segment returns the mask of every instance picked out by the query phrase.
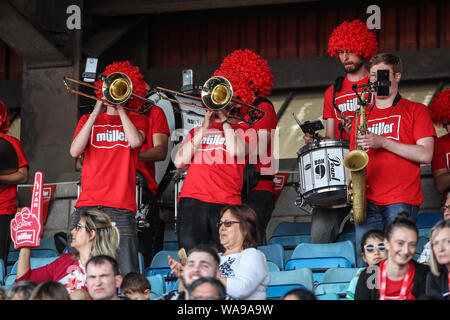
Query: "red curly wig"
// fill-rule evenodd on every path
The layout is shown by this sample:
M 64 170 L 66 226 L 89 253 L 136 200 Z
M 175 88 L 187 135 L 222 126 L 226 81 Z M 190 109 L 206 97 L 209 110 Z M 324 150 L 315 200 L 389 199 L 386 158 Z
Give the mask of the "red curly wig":
M 232 86 L 233 90 L 233 96 L 238 99 L 248 104 L 252 104 L 254 99 L 253 93 L 249 85 L 248 80 L 242 73 L 233 70 L 227 69 L 217 69 L 213 74 L 213 76 L 220 76 L 224 77 L 229 80 Z
M 271 92 L 274 81 L 274 77 L 269 66 L 267 61 L 250 49 L 240 49 L 234 51 L 225 57 L 219 69 L 229 69 L 240 72 L 249 80 L 249 85 L 257 97 L 269 95 Z
M 144 80 L 144 76 L 140 72 L 139 67 L 133 65 L 128 61 L 121 62 L 114 62 L 106 67 L 102 75 L 107 76 L 115 72 L 121 72 L 127 75 L 131 80 L 133 87 L 133 93 L 138 94 L 136 95 L 144 96 L 146 92 L 146 85 Z M 139 109 L 145 101 L 132 97 L 127 101 L 127 108 L 135 110 Z M 104 82 L 100 79 L 95 82 L 95 87 L 101 88 Z M 103 94 L 100 90 L 96 90 L 96 94 L 99 98 L 103 98 Z
M 364 23 L 357 19 L 352 22 L 346 21 L 334 29 L 329 39 L 328 48 L 328 54 L 332 57 L 339 57 L 339 50 L 347 50 L 363 57 L 367 62 L 378 52 L 378 43 L 375 34 L 369 30 Z
M 450 87 L 441 92 L 438 92 L 431 102 L 429 106 L 429 111 L 431 115 L 433 123 L 440 125 L 444 125 L 450 122 Z
M 10 124 L 10 122 L 7 114 L 7 110 L 6 106 L 2 100 L 0 98 L 0 132 L 2 132 L 6 134 L 9 128 Z

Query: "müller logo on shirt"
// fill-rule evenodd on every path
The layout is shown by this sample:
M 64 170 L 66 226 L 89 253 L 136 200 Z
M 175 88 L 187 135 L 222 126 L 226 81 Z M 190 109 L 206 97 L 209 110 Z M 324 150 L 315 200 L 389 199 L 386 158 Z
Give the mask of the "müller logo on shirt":
M 397 140 L 399 140 L 399 135 L 401 115 L 395 115 L 390 117 L 371 120 L 368 121 L 368 130 L 373 133 L 379 135 Z
M 223 135 L 217 134 L 215 135 L 211 135 L 202 139 L 202 144 L 207 145 L 225 145 L 225 138 L 221 136 Z
M 355 96 L 355 98 L 347 100 L 343 103 L 342 104 L 338 104 L 338 107 L 341 112 L 349 111 L 353 112 L 359 109 L 358 102 L 358 100 Z
M 101 125 L 94 125 L 91 134 L 91 143 L 93 147 L 100 148 L 113 148 L 118 146 L 123 147 L 128 147 L 129 145 L 128 141 L 123 130 L 123 126 Z

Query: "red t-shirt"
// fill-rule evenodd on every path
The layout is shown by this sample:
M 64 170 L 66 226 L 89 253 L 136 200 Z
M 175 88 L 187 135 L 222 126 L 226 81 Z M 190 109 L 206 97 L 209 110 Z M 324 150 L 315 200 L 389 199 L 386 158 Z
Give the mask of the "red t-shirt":
M 352 89 L 352 86 L 356 84 L 357 86 L 369 83 L 368 82 L 368 76 L 359 81 L 355 82 L 350 81 L 345 77 L 342 84 L 341 90 L 336 92 L 335 97 L 335 103 L 338 108 L 344 115 L 347 118 L 353 119 L 356 111 L 359 107 L 358 103 L 358 99 L 356 95 Z M 327 89 L 325 93 L 323 115 L 323 119 L 331 118 L 335 120 L 335 138 L 338 139 L 340 138 L 340 134 L 339 125 L 341 122 L 341 117 L 333 105 L 333 85 Z M 343 130 L 342 133 L 342 139 L 349 140 L 351 136 Z M 358 93 L 362 93 L 361 92 L 363 88 L 357 89 Z M 373 94 L 372 97 L 373 100 Z
M 148 130 L 146 135 L 147 137 L 146 141 L 141 148 L 140 152 L 148 150 L 153 148 L 153 144 L 152 135 L 160 133 L 170 135 L 170 133 L 166 117 L 163 110 L 157 106 L 151 107 L 148 117 Z M 146 180 L 148 188 L 156 197 L 158 184 L 155 180 L 155 166 L 154 162 L 150 162 L 138 161 L 137 167 L 136 169 L 143 175 Z
M 278 121 L 274 108 L 270 103 L 263 101 L 257 107 L 261 109 L 265 112 L 263 118 L 253 123 L 251 129 L 249 124 L 244 122 L 238 123 L 243 126 L 247 131 L 246 139 L 247 143 L 250 143 L 250 135 L 248 129 L 257 131 L 260 130 L 266 130 L 270 133 L 272 133 L 272 138 L 267 144 L 267 150 L 262 158 L 258 156 L 254 157 L 248 159 L 249 163 L 255 165 L 258 171 L 264 175 L 273 175 L 278 172 L 278 167 L 275 161 L 277 161 L 273 156 L 274 140 L 274 136 Z M 268 191 L 274 194 L 274 184 L 273 180 L 260 180 L 256 186 L 251 190 L 257 190 Z M 249 119 L 248 113 L 243 119 Z
M 388 300 L 398 300 L 400 296 L 401 289 L 403 284 L 403 279 L 398 281 L 394 281 L 387 278 L 386 281 L 386 294 L 385 299 Z M 411 280 L 408 285 L 407 289 L 406 290 L 407 293 L 405 298 L 408 300 L 415 300 L 415 298 L 411 293 L 413 288 L 414 282 Z
M 432 167 L 432 171 L 445 168 L 450 171 L 450 133 L 448 133 L 440 138 L 435 139 L 434 148 L 434 152 L 432 161 L 431 165 Z M 447 194 L 450 190 L 446 190 L 443 195 L 445 199 Z
M 369 149 L 368 153 L 369 157 L 369 162 L 367 166 L 367 180 L 369 187 L 367 190 L 367 199 L 376 205 L 387 205 L 395 203 L 405 203 L 413 205 L 420 205 L 423 201 L 420 174 L 420 164 L 403 158 L 384 149 Z M 372 132 L 405 144 L 415 144 L 417 140 L 426 137 L 435 137 L 436 133 L 428 110 L 424 105 L 404 99 L 400 99 L 396 105 L 385 109 L 380 109 L 375 106 L 373 108 L 367 107 L 368 130 Z M 354 150 L 354 136 L 356 126 L 352 126 L 352 137 L 350 140 L 350 150 Z
M 75 207 L 86 206 L 103 206 L 129 210 L 135 212 L 136 210 L 136 201 L 135 197 L 136 189 L 136 169 L 140 148 L 132 149 L 125 135 L 119 115 L 109 115 L 106 113 L 101 113 L 97 118 L 92 128 L 90 139 L 84 151 L 84 159 L 81 177 L 81 193 Z M 129 113 L 128 116 L 138 130 L 147 132 L 148 121 L 145 116 Z M 79 121 L 72 140 L 75 138 L 87 120 L 90 115 L 83 115 Z
M 238 161 L 235 157 L 231 157 L 228 153 L 225 143 L 224 131 L 220 122 L 214 122 L 212 126 L 203 137 L 201 146 L 196 151 L 187 170 L 187 173 L 180 192 L 179 198 L 193 198 L 204 202 L 224 204 L 241 204 L 241 191 L 243 183 L 243 172 L 245 165 L 245 159 Z M 243 132 L 242 127 L 237 124 L 231 125 L 239 137 Z M 195 128 L 189 132 L 183 143 L 189 143 L 194 134 Z
M 0 215 L 11 215 L 16 213 L 17 209 L 17 204 L 16 200 L 17 192 L 17 184 L 10 184 L 4 189 L 0 188 Z M 16 151 L 18 158 L 18 168 L 24 167 L 29 165 L 22 147 L 19 140 L 13 137 L 6 134 L 0 132 L 0 137 L 6 140 L 13 145 Z

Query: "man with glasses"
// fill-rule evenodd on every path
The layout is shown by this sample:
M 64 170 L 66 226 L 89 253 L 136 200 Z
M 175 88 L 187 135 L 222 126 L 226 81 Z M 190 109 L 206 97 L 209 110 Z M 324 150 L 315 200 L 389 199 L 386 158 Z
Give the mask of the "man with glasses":
M 402 62 L 400 58 L 388 53 L 381 53 L 374 56 L 369 63 L 370 82 L 376 82 L 378 70 L 388 70 L 390 84 L 388 96 L 376 95 L 376 104 L 366 109 L 368 130 L 367 134 L 358 136 L 357 141 L 359 147 L 368 150 L 369 162 L 366 168 L 367 176 L 367 217 L 364 223 L 356 225 L 356 243 L 359 243 L 362 236 L 367 230 L 374 229 L 384 230 L 399 212 L 406 211 L 412 221 L 416 221 L 419 208 L 423 200 L 420 176 L 420 164 L 430 163 L 432 159 L 434 140 L 436 133 L 427 108 L 422 104 L 407 100 L 401 97 L 398 91 L 399 82 L 402 76 Z M 355 148 L 355 134 L 356 126 L 353 125 L 350 150 Z M 358 266 L 362 266 L 362 260 L 358 258 Z
M 225 300 L 226 296 L 226 291 L 224 286 L 221 281 L 216 278 L 208 277 L 204 277 L 196 280 L 192 283 L 188 290 L 190 298 L 190 300 Z
M 424 246 L 423 250 L 421 254 L 417 260 L 417 262 L 421 263 L 428 264 L 430 263 L 431 255 L 431 248 L 430 241 L 428 241 Z M 450 220 L 450 197 L 447 197 L 445 204 L 441 209 L 441 212 L 442 210 L 444 216 L 444 220 Z

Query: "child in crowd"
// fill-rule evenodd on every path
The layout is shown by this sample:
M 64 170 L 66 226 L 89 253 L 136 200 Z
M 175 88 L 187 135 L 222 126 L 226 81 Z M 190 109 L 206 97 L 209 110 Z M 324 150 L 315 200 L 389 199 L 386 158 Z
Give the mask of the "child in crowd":
M 129 298 L 132 300 L 149 300 L 150 298 L 151 286 L 147 278 L 143 275 L 139 273 L 131 272 L 126 275 L 123 279 L 120 289 L 121 295 Z

